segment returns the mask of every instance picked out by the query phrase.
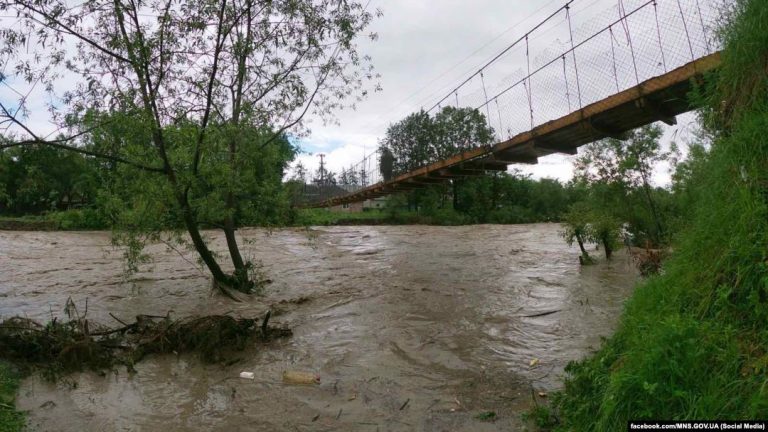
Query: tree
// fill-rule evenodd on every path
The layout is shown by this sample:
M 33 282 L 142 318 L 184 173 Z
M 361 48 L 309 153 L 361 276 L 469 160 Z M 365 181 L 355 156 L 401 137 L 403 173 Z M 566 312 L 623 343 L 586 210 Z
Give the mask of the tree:
M 147 194 L 158 202 L 142 199 L 144 204 L 166 209 L 169 217 L 185 228 L 192 244 L 217 285 L 227 294 L 232 289 L 248 291 L 255 287 L 249 276 L 250 265 L 241 255 L 235 233 L 242 181 L 250 176 L 249 157 L 282 141 L 291 130 L 300 131 L 307 112 L 325 117 L 364 96 L 363 82 L 375 78 L 367 58 L 358 54 L 355 41 L 373 19 L 360 3 L 348 0 L 227 0 L 138 2 L 131 0 L 88 0 L 73 7 L 63 0 L 23 0 L 0 3 L 0 13 L 19 17 L 14 26 L 2 30 L 2 61 L 19 73 L 14 82 L 24 79 L 32 89 L 40 83 L 55 102 L 49 106 L 65 135 L 51 140 L 25 122 L 26 98 L 20 100 L 17 109 L 0 103 L 0 123 L 14 126 L 20 135 L 2 148 L 37 144 L 65 149 L 120 164 L 125 175 L 141 176 L 150 192 L 136 190 L 139 197 Z M 219 215 L 234 273 L 226 273 L 200 231 L 204 215 Z M 113 127 L 116 119 L 128 120 L 131 128 L 107 135 L 115 139 L 99 148 L 84 146 L 87 137 Z M 54 93 L 62 78 L 77 84 L 62 97 Z
M 478 109 L 449 107 L 445 107 L 436 114 L 432 120 L 436 142 L 433 148 L 434 161 L 441 160 L 466 150 L 481 146 L 492 144 L 494 140 L 494 131 L 489 125 L 485 116 Z
M 337 184 L 336 173 L 325 168 L 321 165 L 315 173 L 312 182 L 318 185 L 322 186 L 335 185 Z
M 655 228 L 655 242 L 659 245 L 664 235 L 664 230 L 657 205 L 653 198 L 650 183 L 650 178 L 654 165 L 668 159 L 668 153 L 661 151 L 659 140 L 663 132 L 657 124 L 652 124 L 633 131 L 626 146 L 626 156 L 623 160 L 622 168 L 633 185 L 642 187 L 647 203 L 652 215 Z
M 445 107 L 433 116 L 422 110 L 408 116 L 404 119 L 389 126 L 379 146 L 382 152 L 381 169 L 388 168 L 390 156 L 392 161 L 394 175 L 398 175 L 429 164 L 471 148 L 491 144 L 494 139 L 493 130 L 488 124 L 484 115 L 478 109 Z
M 440 160 L 471 148 L 491 144 L 494 139 L 493 130 L 488 124 L 484 115 L 478 109 L 445 107 L 433 116 L 423 110 L 408 116 L 399 122 L 389 126 L 383 139 L 380 143 L 380 171 L 385 181 L 393 177 Z M 458 209 L 458 180 L 452 180 L 454 209 Z M 412 197 L 419 195 L 414 193 Z
M 343 185 L 355 185 L 359 184 L 358 176 L 353 166 L 352 166 L 347 169 L 342 168 L 339 178 L 339 183 Z
M 586 146 L 574 163 L 576 180 L 589 185 L 591 202 L 605 214 L 609 214 L 612 219 L 624 217 L 637 232 L 648 230 L 654 243 L 661 244 L 664 234 L 663 223 L 650 182 L 653 166 L 668 158 L 668 153 L 661 150 L 659 143 L 662 131 L 658 125 L 648 125 L 631 132 L 626 141 L 611 138 L 595 142 Z M 650 213 L 650 221 L 642 217 L 642 212 L 636 206 L 635 191 L 640 191 L 645 205 Z
M 0 150 L 0 206 L 12 213 L 37 213 L 55 210 L 64 210 L 76 205 L 91 203 L 96 194 L 98 183 L 94 163 L 82 155 L 51 147 L 35 145 Z
M 291 180 L 297 181 L 303 184 L 307 184 L 307 175 L 308 173 L 306 168 L 301 162 L 297 162 L 297 163 L 293 169 L 293 174 Z
M 392 156 L 393 164 L 392 174 L 396 176 L 426 165 L 435 160 L 434 147 L 435 142 L 433 122 L 428 113 L 423 110 L 408 116 L 404 119 L 389 126 L 380 146 L 388 149 Z
M 608 212 L 597 209 L 593 209 L 588 216 L 590 223 L 589 233 L 591 237 L 591 241 L 602 246 L 607 260 L 611 258 L 614 251 L 618 243 L 618 239 L 620 223 Z
M 590 207 L 583 202 L 573 203 L 564 216 L 564 230 L 560 233 L 570 247 L 576 241 L 581 252 L 580 261 L 581 265 L 591 264 L 593 261 L 589 255 L 584 244 L 592 239 L 591 227 L 589 220 Z
M 395 159 L 390 149 L 382 145 L 379 149 L 380 156 L 379 161 L 379 170 L 382 177 L 385 182 L 390 181 L 393 177 L 394 165 Z

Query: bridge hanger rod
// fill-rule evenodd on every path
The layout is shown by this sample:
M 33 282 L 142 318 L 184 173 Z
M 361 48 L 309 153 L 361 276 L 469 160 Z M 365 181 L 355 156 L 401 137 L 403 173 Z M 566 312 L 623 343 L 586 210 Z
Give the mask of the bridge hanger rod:
M 535 26 L 530 30 L 507 47 L 481 67 L 474 73 L 467 78 L 453 90 L 428 109 L 427 112 L 431 111 L 479 74 L 487 67 L 496 61 L 519 43 L 525 40 L 535 31 L 563 10 L 565 10 L 576 0 L 569 0 L 567 3 L 559 8 Z
M 648 5 L 656 1 L 657 0 L 650 0 L 645 3 L 637 7 L 637 8 L 626 14 L 621 18 L 613 22 L 607 26 L 568 50 L 558 55 L 553 59 L 535 70 L 528 76 L 524 77 L 498 93 L 489 100 L 493 101 L 515 87 L 528 80 L 529 76 L 534 75 L 559 60 L 565 55 L 570 53 L 576 49 L 600 35 L 613 26 L 619 23 Z M 479 109 L 485 106 L 487 104 L 482 104 L 475 108 Z

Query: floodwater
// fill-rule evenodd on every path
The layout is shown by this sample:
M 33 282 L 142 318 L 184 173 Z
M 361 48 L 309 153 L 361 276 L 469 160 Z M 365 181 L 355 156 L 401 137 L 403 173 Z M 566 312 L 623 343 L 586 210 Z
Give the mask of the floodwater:
M 226 313 L 246 317 L 261 317 L 271 307 L 275 322 L 294 329 L 294 337 L 239 353 L 235 365 L 203 365 L 193 356 L 151 356 L 140 363 L 134 375 L 121 368 L 107 374 L 79 373 L 53 385 L 33 375 L 22 383 L 17 405 L 28 412 L 31 431 L 209 431 L 466 431 L 519 430 L 521 413 L 561 385 L 562 370 L 568 361 L 581 358 L 599 345 L 601 336 L 609 336 L 637 277 L 625 254 L 590 267 L 579 267 L 577 250 L 564 244 L 556 224 L 525 225 L 326 227 L 312 229 L 242 230 L 243 248 L 250 258 L 263 261 L 265 273 L 274 280 L 262 297 L 252 297 L 242 304 L 211 293 L 210 283 L 190 252 L 182 255 L 162 245 L 151 246 L 155 261 L 130 278 L 125 276 L 120 252 L 111 248 L 108 232 L 0 232 L 0 316 L 23 315 L 43 321 L 61 315 L 70 296 L 83 314 L 87 298 L 89 319 L 116 326 L 109 313 L 126 321 L 139 314 L 182 316 Z M 322 377 L 319 386 L 290 386 L 280 382 L 283 370 L 313 371 Z M 496 422 L 483 422 L 474 417 L 485 410 L 497 413 Z M 216 250 L 225 251 L 222 237 L 210 232 Z M 254 371 L 255 380 L 238 379 L 240 371 Z

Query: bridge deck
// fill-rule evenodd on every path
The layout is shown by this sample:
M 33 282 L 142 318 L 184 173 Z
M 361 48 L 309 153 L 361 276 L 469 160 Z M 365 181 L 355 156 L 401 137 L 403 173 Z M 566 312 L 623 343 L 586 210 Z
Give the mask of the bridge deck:
M 459 177 L 481 175 L 487 171 L 506 171 L 508 165 L 517 163 L 536 164 L 539 157 L 555 153 L 575 154 L 578 147 L 606 137 L 622 138 L 627 131 L 658 121 L 675 124 L 675 116 L 693 109 L 687 97 L 694 84 L 705 73 L 719 67 L 721 54 L 715 53 L 691 62 L 663 75 L 656 77 L 582 108 L 558 119 L 550 121 L 495 145 L 476 148 L 401 175 L 387 182 L 381 182 L 355 192 L 308 205 L 310 207 L 327 207 L 366 200 L 402 191 L 421 188 Z

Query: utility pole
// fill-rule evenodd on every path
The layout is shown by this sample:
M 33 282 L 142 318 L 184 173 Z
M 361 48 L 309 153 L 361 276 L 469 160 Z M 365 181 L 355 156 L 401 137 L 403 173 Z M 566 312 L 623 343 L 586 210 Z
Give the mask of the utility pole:
M 318 190 L 321 202 L 323 199 L 324 195 L 323 191 L 323 187 L 325 183 L 324 176 L 325 178 L 324 157 L 327 155 L 323 154 L 317 154 L 320 158 L 320 182 L 318 185 Z
M 324 179 L 325 173 L 324 164 L 324 160 L 325 154 L 319 154 L 320 160 L 320 183 L 323 184 L 325 183 Z

